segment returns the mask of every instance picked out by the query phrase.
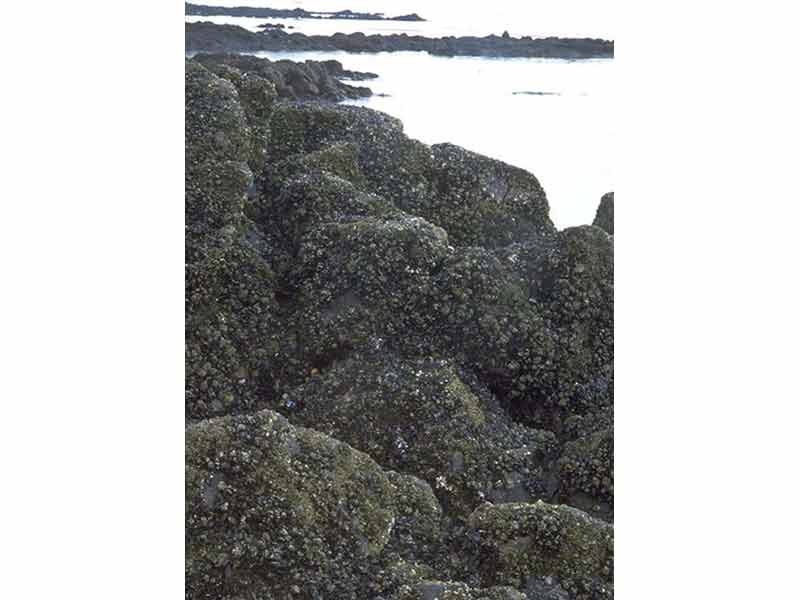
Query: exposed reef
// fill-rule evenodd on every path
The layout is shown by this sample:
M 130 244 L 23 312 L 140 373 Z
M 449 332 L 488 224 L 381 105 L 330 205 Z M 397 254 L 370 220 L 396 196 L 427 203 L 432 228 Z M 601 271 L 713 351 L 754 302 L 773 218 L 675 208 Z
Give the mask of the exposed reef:
M 533 174 L 450 144 L 429 146 L 406 137 L 399 120 L 369 109 L 319 101 L 338 92 L 305 94 L 289 80 L 290 66 L 251 57 L 207 55 L 185 61 L 186 377 L 186 599 L 263 598 L 317 600 L 584 600 L 613 598 L 613 237 L 595 225 L 558 230 L 551 223 L 546 194 Z M 312 74 L 337 70 L 296 64 L 320 91 L 327 88 Z
M 378 77 L 373 73 L 344 70 L 340 62 L 334 60 L 295 62 L 287 60 L 273 61 L 246 55 L 232 54 L 196 54 L 194 59 L 215 73 L 234 81 L 241 79 L 252 81 L 255 77 L 272 83 L 279 98 L 299 100 L 320 100 L 337 101 L 349 98 L 369 97 L 372 93 L 369 88 L 345 84 L 339 79 L 366 80 Z
M 273 51 L 330 51 L 365 52 L 422 51 L 435 55 L 450 56 L 527 57 L 575 59 L 602 58 L 614 58 L 614 42 L 600 39 L 578 38 L 546 38 L 534 39 L 530 37 L 514 38 L 509 36 L 463 37 L 432 38 L 402 34 L 383 35 L 379 34 L 367 35 L 361 33 L 325 35 L 307 35 L 298 32 L 290 33 L 281 29 L 270 28 L 260 32 L 253 32 L 235 25 L 220 25 L 207 22 L 186 23 L 185 24 L 185 46 L 187 51 L 238 52 Z
M 185 3 L 185 15 L 196 16 L 226 16 L 268 18 L 292 18 L 338 20 L 363 20 L 420 22 L 426 20 L 415 13 L 391 17 L 387 17 L 382 13 L 355 12 L 348 9 L 337 11 L 309 11 L 300 8 L 290 9 L 276 9 L 264 7 L 225 7 L 200 5 Z
M 602 197 L 593 224 L 594 225 L 603 229 L 607 232 L 612 235 L 614 234 L 614 192 L 609 192 Z

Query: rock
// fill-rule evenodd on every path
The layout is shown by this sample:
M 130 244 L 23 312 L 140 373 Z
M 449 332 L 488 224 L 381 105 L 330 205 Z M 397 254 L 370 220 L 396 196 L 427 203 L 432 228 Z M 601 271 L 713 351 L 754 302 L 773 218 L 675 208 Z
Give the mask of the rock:
M 416 477 L 391 471 L 385 472 L 393 488 L 396 508 L 396 520 L 386 549 L 390 552 L 394 551 L 407 560 L 432 560 L 439 551 L 443 540 L 442 527 L 442 509 L 429 485 Z
M 353 143 L 359 150 L 357 161 L 368 182 L 366 189 L 391 201 L 401 210 L 422 217 L 448 231 L 454 245 L 495 247 L 536 236 L 553 236 L 555 229 L 549 217 L 549 206 L 544 192 L 534 176 L 520 169 L 449 144 L 428 146 L 405 136 L 399 120 L 361 107 L 284 105 L 278 108 L 272 119 L 272 128 L 276 131 L 271 151 L 277 156 L 314 152 L 331 143 L 342 142 Z
M 498 392 L 507 399 L 507 406 L 515 418 L 534 427 L 562 432 L 565 421 L 572 416 L 585 414 L 613 405 L 613 242 L 609 236 L 593 226 L 567 228 L 552 239 L 515 244 L 499 251 L 498 256 L 506 267 L 527 283 L 526 293 L 534 300 L 543 321 L 544 336 L 552 343 L 553 353 L 534 363 L 528 361 L 522 369 L 524 374 L 505 384 Z
M 476 589 L 462 583 L 435 581 L 424 581 L 413 586 L 406 586 L 392 596 L 389 600 L 526 600 L 526 595 L 510 587 L 496 587 L 488 589 Z
M 496 502 L 523 501 L 547 495 L 549 461 L 557 447 L 555 436 L 548 432 L 530 430 L 512 423 L 486 390 L 473 380 L 467 385 L 452 364 L 436 360 L 401 360 L 375 347 L 372 357 L 354 354 L 325 368 L 288 396 L 294 410 L 285 411 L 295 422 L 313 427 L 367 453 L 383 466 L 412 475 L 427 482 L 451 517 L 466 516 L 486 498 Z
M 270 177 L 278 190 L 262 213 L 273 216 L 288 244 L 284 281 L 296 310 L 286 331 L 304 351 L 284 360 L 320 370 L 357 352 L 367 356 L 374 341 L 405 356 L 450 356 L 469 368 L 515 417 L 537 429 L 562 432 L 567 420 L 611 405 L 613 345 L 613 246 L 607 236 L 590 227 L 554 232 L 534 177 L 447 145 L 414 155 L 418 146 L 408 142 L 396 120 L 365 111 L 322 107 L 280 106 L 273 118 L 273 154 L 289 155 L 292 168 Z M 457 197 L 477 205 L 491 194 L 511 200 L 496 216 L 500 222 L 515 210 L 528 215 L 528 226 L 511 235 L 522 241 L 490 251 L 480 247 L 453 247 L 449 232 L 458 231 L 462 241 L 493 246 L 508 228 L 492 224 L 491 213 L 471 224 L 448 212 Z M 329 153 L 336 158 L 326 174 L 297 176 Z M 385 142 L 398 160 L 384 161 L 379 150 Z M 576 482 L 563 490 L 564 497 L 578 498 Z M 335 171 L 358 183 L 330 177 Z M 403 184 L 396 177 L 399 171 L 406 176 Z M 443 226 L 438 230 L 428 218 Z
M 613 519 L 614 496 L 614 442 L 613 415 L 610 408 L 582 417 L 574 417 L 565 425 L 571 440 L 565 444 L 563 453 L 558 462 L 560 489 L 560 497 L 569 504 L 597 517 L 609 520 Z
M 243 214 L 247 191 L 253 180 L 247 161 L 254 161 L 252 132 L 238 92 L 231 82 L 216 76 L 194 61 L 186 64 L 186 118 L 185 122 L 186 154 L 186 308 L 185 312 L 186 392 L 186 415 L 189 420 L 256 409 L 269 395 L 272 383 L 268 362 L 269 337 L 275 329 L 274 273 L 257 248 L 258 235 Z
M 613 221 L 614 207 L 614 192 L 609 192 L 602 197 L 593 224 L 594 226 L 599 227 L 611 235 L 614 233 Z
M 387 17 L 381 13 L 372 13 L 354 12 L 350 10 L 343 10 L 332 12 L 308 11 L 300 8 L 290 9 L 275 9 L 263 7 L 230 7 L 208 6 L 186 3 L 185 7 L 186 15 L 211 16 L 223 15 L 241 17 L 268 18 L 336 19 L 378 20 L 383 21 L 426 21 L 415 13 L 394 17 Z M 283 27 L 278 25 L 265 24 L 260 26 Z
M 324 61 L 320 61 L 330 75 L 334 77 L 355 80 L 363 80 L 374 79 L 378 77 L 377 73 L 345 70 L 340 62 L 335 60 L 328 60 Z
M 526 171 L 466 150 L 451 144 L 432 145 L 433 160 L 428 205 L 423 208 L 431 220 L 443 226 L 456 244 L 482 246 L 486 248 L 501 246 L 530 237 L 554 235 L 555 229 L 549 217 L 549 206 L 546 196 L 537 179 Z M 417 207 L 408 207 L 412 212 Z
M 191 236 L 202 235 L 234 223 L 241 212 L 244 197 L 253 175 L 246 162 L 249 157 L 250 135 L 244 111 L 240 103 L 235 87 L 228 81 L 215 76 L 194 61 L 187 61 L 185 78 L 186 102 L 185 112 L 186 210 L 187 227 Z
M 550 505 L 540 501 L 530 504 L 483 505 L 470 516 L 470 524 L 478 534 L 485 552 L 482 567 L 487 574 L 486 580 L 492 585 L 504 584 L 523 589 L 527 586 L 542 588 L 541 583 L 554 582 L 576 600 L 599 598 L 613 598 L 613 527 L 602 521 L 596 520 L 576 509 L 559 505 Z
M 222 237 L 201 246 L 207 255 L 186 264 L 186 416 L 191 419 L 249 411 L 264 406 L 272 396 L 274 389 L 273 373 L 270 362 L 277 330 L 274 276 L 269 266 L 254 247 L 242 239 Z
M 251 146 L 249 164 L 252 170 L 257 172 L 263 167 L 266 156 L 266 150 L 269 139 L 269 120 L 277 94 L 274 84 L 269 80 L 250 72 L 244 72 L 223 62 L 208 60 L 208 56 L 201 55 L 195 59 L 221 78 L 226 79 L 232 83 L 238 92 L 238 98 L 244 110 L 251 140 Z
M 421 22 L 425 20 L 416 13 L 410 13 L 410 14 L 398 16 L 393 18 L 392 20 L 400 21 L 404 21 Z
M 301 63 L 285 60 L 273 62 L 265 58 L 236 54 L 196 54 L 193 59 L 216 73 L 225 76 L 217 70 L 228 67 L 240 73 L 237 78 L 251 79 L 256 78 L 270 82 L 275 88 L 273 95 L 294 100 L 303 99 L 317 99 L 333 101 L 371 96 L 369 88 L 353 86 L 340 82 L 338 78 L 361 79 L 371 79 L 375 74 L 346 71 L 338 61 L 308 61 Z M 266 125 L 268 115 L 261 115 L 259 122 Z
M 557 231 L 550 222 L 545 194 L 534 175 L 449 144 L 429 146 L 407 138 L 398 119 L 362 108 L 300 103 L 280 95 L 325 92 L 325 80 L 344 70 L 326 63 L 298 67 L 247 57 L 208 56 L 186 62 L 186 437 L 187 593 L 194 598 L 324 598 L 401 600 L 431 598 L 574 600 L 611 597 L 613 524 L 613 237 L 594 225 Z M 292 72 L 306 78 L 297 86 Z
M 346 181 L 359 190 L 366 190 L 367 181 L 358 163 L 358 147 L 351 143 L 339 142 L 324 146 L 318 151 L 294 155 L 267 165 L 264 174 L 264 191 L 262 199 L 262 207 L 271 214 L 281 201 L 278 197 L 285 192 L 284 188 L 294 179 L 299 180 L 319 173 L 334 176 Z M 303 188 L 302 184 L 293 181 L 292 186 Z M 294 207 L 288 207 L 291 212 Z M 322 193 L 314 196 L 321 197 Z
M 237 52 L 298 50 L 309 51 L 385 52 L 402 51 L 425 51 L 433 55 L 458 56 L 526 57 L 575 59 L 614 58 L 614 41 L 583 38 L 513 38 L 509 36 L 464 37 L 432 38 L 402 34 L 384 35 L 380 34 L 366 35 L 360 32 L 349 34 L 337 33 L 330 36 L 289 33 L 280 29 L 270 28 L 258 33 L 233 25 L 221 25 L 205 22 L 185 23 L 185 51 Z
M 186 430 L 186 584 L 188 597 L 319 597 L 356 598 L 369 576 L 369 567 L 390 539 L 397 516 L 393 485 L 377 464 L 365 455 L 312 430 L 294 427 L 276 413 L 268 412 L 206 420 Z

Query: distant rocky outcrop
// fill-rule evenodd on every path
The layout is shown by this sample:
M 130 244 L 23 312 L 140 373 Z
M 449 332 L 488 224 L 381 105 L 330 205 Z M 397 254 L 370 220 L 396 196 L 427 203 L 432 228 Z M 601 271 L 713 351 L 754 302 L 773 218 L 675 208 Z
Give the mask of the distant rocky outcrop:
M 277 97 L 296 100 L 309 100 L 318 99 L 332 101 L 371 96 L 370 88 L 354 86 L 343 83 L 338 79 L 365 80 L 376 78 L 377 74 L 344 70 L 340 62 L 334 60 L 297 62 L 287 60 L 273 61 L 252 56 L 235 54 L 197 54 L 194 59 L 219 75 L 227 77 L 230 69 L 238 70 L 245 78 L 259 77 L 270 82 L 275 86 Z
M 593 225 L 558 231 L 550 221 L 547 197 L 534 175 L 450 144 L 429 146 L 405 136 L 401 121 L 369 109 L 322 102 L 326 93 L 304 95 L 290 80 L 293 67 L 252 57 L 202 56 L 185 61 L 186 429 L 185 489 L 187 597 L 377 600 L 589 600 L 613 598 L 613 238 Z M 293 66 L 323 91 L 312 73 L 337 71 L 307 64 Z
M 337 11 L 308 11 L 300 8 L 292 9 L 276 9 L 264 7 L 225 7 L 200 5 L 185 3 L 186 15 L 195 16 L 228 16 L 266 18 L 293 18 L 339 20 L 408 21 L 426 21 L 415 13 L 393 17 L 388 17 L 381 13 L 375 13 L 355 12 L 348 9 Z
M 463 37 L 432 38 L 402 34 L 383 35 L 379 34 L 367 35 L 360 33 L 345 34 L 339 33 L 330 36 L 293 33 L 273 28 L 260 32 L 253 32 L 234 25 L 221 25 L 205 22 L 185 23 L 185 46 L 188 51 L 242 52 L 292 50 L 366 52 L 423 51 L 436 55 L 452 56 L 531 57 L 577 59 L 600 58 L 614 58 L 614 41 L 583 38 L 548 38 L 534 39 L 529 37 L 515 38 L 509 36 Z
M 603 229 L 607 232 L 612 235 L 614 234 L 614 192 L 609 192 L 602 197 L 593 224 L 594 225 Z

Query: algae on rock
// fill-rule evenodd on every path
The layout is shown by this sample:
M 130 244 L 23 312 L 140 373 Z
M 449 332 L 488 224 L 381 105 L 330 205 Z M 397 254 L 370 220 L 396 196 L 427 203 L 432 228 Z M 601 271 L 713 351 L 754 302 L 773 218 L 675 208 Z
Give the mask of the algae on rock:
M 362 108 L 281 101 L 307 84 L 293 79 L 294 67 L 251 57 L 208 56 L 186 61 L 186 546 L 187 598 L 309 598 L 551 600 L 610 598 L 613 593 L 613 233 L 593 225 L 557 231 L 549 220 L 547 198 L 533 175 L 449 144 L 429 146 L 406 137 L 398 119 Z M 306 65 L 302 70 L 312 82 L 339 67 Z

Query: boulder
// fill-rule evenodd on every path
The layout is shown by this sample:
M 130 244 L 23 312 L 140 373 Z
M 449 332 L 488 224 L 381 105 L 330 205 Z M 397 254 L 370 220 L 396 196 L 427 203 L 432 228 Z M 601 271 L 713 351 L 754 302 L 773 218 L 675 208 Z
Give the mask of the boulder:
M 407 213 L 422 217 L 447 231 L 453 245 L 495 247 L 534 237 L 553 236 L 556 231 L 549 217 L 549 208 L 545 194 L 535 177 L 525 171 L 449 144 L 429 146 L 405 136 L 400 120 L 360 107 L 336 106 L 284 105 L 273 115 L 272 126 L 275 133 L 270 152 L 279 157 L 315 152 L 332 143 L 348 142 L 358 149 L 357 162 L 366 179 L 366 189 L 385 198 Z
M 524 501 L 548 495 L 551 461 L 557 448 L 556 438 L 552 433 L 533 430 L 514 424 L 492 397 L 477 381 L 448 361 L 427 359 L 405 360 L 391 355 L 375 340 L 376 346 L 369 355 L 354 353 L 343 360 L 335 362 L 284 397 L 282 410 L 295 422 L 315 428 L 369 454 L 382 466 L 417 477 L 428 484 L 451 518 L 466 518 L 473 509 L 484 501 L 503 502 Z
M 584 600 L 600 598 L 613 598 L 613 526 L 595 519 L 576 509 L 561 505 L 552 505 L 539 501 L 535 503 L 524 504 L 482 505 L 470 517 L 470 524 L 479 536 L 484 552 L 482 564 L 488 585 L 511 585 L 518 589 L 541 589 L 544 585 L 557 585 L 575 600 Z
M 185 297 L 186 415 L 189 420 L 254 410 L 263 405 L 273 388 L 270 364 L 277 306 L 274 299 L 275 276 L 266 258 L 262 238 L 244 214 L 247 192 L 253 180 L 247 160 L 254 160 L 251 128 L 237 88 L 230 80 L 218 77 L 194 61 L 187 61 L 185 85 L 186 95 L 185 145 L 186 183 L 185 193 L 186 253 Z
M 317 100 L 337 101 L 349 98 L 367 97 L 371 95 L 369 88 L 348 85 L 339 81 L 340 78 L 357 79 L 370 79 L 376 74 L 345 71 L 339 61 L 307 61 L 303 63 L 286 60 L 272 61 L 268 59 L 244 54 L 208 54 L 202 53 L 194 56 L 194 60 L 215 71 L 221 68 L 235 69 L 245 78 L 256 78 L 268 82 L 274 86 L 274 94 L 281 98 L 293 100 Z
M 205 420 L 189 427 L 186 432 L 186 597 L 201 598 L 243 597 L 300 598 L 326 597 L 360 598 L 372 561 L 380 555 L 391 536 L 397 516 L 393 485 L 377 464 L 367 456 L 316 431 L 294 427 L 276 413 L 265 411 L 253 414 Z
M 594 226 L 599 227 L 611 235 L 614 235 L 614 226 L 613 222 L 614 210 L 614 192 L 609 192 L 602 197 L 593 224 Z

